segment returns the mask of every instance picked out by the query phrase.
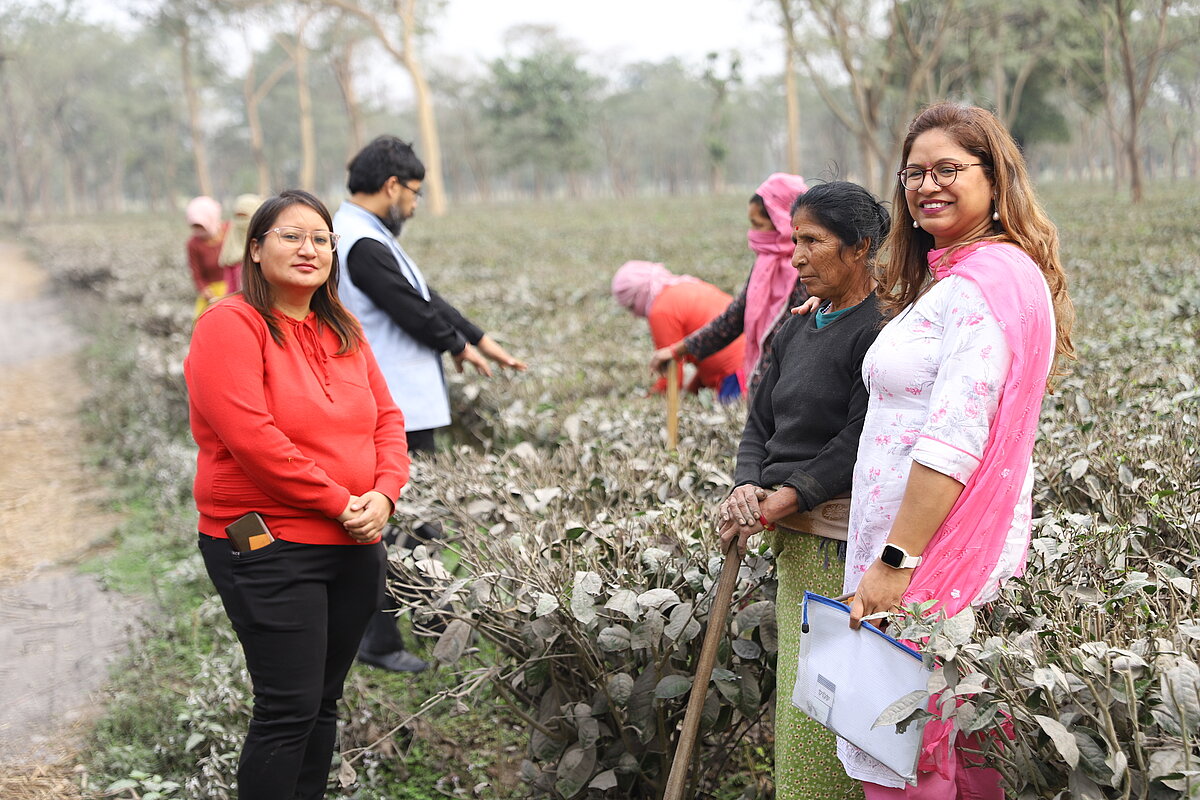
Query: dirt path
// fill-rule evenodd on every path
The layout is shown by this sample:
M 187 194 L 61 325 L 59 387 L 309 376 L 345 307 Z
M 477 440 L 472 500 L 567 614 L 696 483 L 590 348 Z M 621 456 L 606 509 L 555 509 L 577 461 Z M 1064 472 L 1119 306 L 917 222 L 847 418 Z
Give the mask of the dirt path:
M 125 648 L 133 616 L 128 599 L 102 589 L 93 577 L 81 574 L 71 566 L 111 534 L 120 518 L 102 508 L 104 493 L 100 479 L 87 468 L 78 417 L 85 386 L 73 359 L 79 343 L 43 272 L 25 258 L 20 247 L 0 241 L 0 655 L 0 798 L 69 797 L 61 783 L 112 662 Z

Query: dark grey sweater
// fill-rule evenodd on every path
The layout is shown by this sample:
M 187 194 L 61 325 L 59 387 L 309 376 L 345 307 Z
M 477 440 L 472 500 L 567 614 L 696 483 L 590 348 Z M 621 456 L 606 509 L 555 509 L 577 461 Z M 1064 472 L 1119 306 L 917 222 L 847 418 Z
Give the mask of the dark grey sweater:
M 822 329 L 816 329 L 815 314 L 791 317 L 782 327 L 772 343 L 773 363 L 753 395 L 737 458 L 735 485 L 750 484 L 771 488 L 790 486 L 799 493 L 799 511 L 809 510 L 831 498 L 848 492 L 869 398 L 860 373 L 865 353 L 879 333 L 881 318 L 875 294 Z

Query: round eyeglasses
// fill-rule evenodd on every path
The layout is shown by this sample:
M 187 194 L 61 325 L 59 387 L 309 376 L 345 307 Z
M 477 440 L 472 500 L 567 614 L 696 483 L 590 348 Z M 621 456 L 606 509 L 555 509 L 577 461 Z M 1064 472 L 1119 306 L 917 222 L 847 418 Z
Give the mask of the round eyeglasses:
M 902 186 L 907 190 L 912 191 L 919 190 L 924 182 L 926 174 L 930 175 L 935 186 L 944 188 L 954 183 L 959 172 L 973 166 L 984 166 L 979 163 L 964 163 L 942 162 L 926 169 L 915 167 L 906 167 L 896 173 Z
M 331 252 L 335 250 L 339 238 L 338 234 L 324 230 L 308 231 L 293 227 L 279 227 L 268 230 L 267 233 L 275 233 L 280 243 L 288 248 L 297 250 L 301 248 L 306 238 L 310 238 L 315 249 L 321 252 Z

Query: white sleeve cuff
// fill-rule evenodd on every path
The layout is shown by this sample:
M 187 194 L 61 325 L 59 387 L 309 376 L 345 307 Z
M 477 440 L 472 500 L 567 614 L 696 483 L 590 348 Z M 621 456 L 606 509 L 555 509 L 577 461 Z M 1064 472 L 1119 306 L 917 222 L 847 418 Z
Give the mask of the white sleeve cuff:
M 980 458 L 948 443 L 922 435 L 914 446 L 912 452 L 912 457 L 914 461 L 945 475 L 965 485 L 979 466 Z

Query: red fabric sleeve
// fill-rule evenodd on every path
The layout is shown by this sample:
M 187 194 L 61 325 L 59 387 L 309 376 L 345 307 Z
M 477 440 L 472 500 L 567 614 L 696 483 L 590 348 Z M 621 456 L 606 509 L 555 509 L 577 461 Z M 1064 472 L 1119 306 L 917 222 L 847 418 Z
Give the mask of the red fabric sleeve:
M 264 323 L 256 326 L 246 313 L 204 314 L 196 324 L 188 357 L 189 390 L 192 403 L 248 477 L 268 496 L 282 504 L 298 508 L 313 508 L 331 519 L 339 516 L 347 507 L 351 494 L 346 488 L 334 482 L 314 460 L 305 455 L 275 424 L 265 395 L 263 347 L 276 347 Z

